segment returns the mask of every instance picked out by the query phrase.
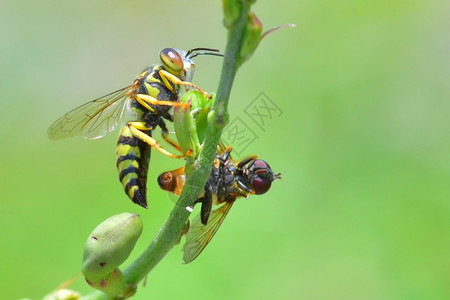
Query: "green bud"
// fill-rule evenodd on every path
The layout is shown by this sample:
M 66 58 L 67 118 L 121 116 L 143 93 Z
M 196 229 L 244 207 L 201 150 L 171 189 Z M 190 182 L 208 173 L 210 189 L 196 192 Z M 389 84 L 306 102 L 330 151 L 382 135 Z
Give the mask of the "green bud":
M 239 17 L 240 8 L 242 4 L 239 0 L 222 0 L 224 13 L 224 25 L 227 29 L 228 28 L 232 27 L 238 19 Z
M 82 267 L 81 271 L 88 281 L 95 284 L 108 277 L 120 265 L 127 259 L 133 248 L 143 229 L 143 224 L 138 214 L 127 213 L 123 213 L 111 217 L 99 224 L 90 235 L 85 245 Z
M 250 12 L 248 18 L 248 19 L 244 33 L 241 51 L 240 52 L 240 59 L 239 64 L 241 64 L 250 58 L 253 54 L 258 46 L 261 39 L 262 29 L 262 24 L 254 13 Z

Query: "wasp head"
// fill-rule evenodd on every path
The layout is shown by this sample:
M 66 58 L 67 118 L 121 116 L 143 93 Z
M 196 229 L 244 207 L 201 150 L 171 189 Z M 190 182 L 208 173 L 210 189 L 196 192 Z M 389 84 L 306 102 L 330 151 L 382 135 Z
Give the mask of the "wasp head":
M 181 80 L 191 82 L 195 69 L 195 65 L 186 51 L 180 49 L 168 48 L 164 48 L 160 53 L 160 58 L 162 62 L 165 69 L 172 74 L 176 76 Z

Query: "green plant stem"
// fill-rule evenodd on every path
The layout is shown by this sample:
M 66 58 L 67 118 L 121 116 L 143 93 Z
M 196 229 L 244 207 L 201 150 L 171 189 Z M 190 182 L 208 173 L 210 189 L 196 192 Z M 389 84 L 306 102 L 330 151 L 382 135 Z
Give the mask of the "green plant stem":
M 182 193 L 179 199 L 165 223 L 147 249 L 130 265 L 123 272 L 126 283 L 131 285 L 135 285 L 147 275 L 153 268 L 171 249 L 178 241 L 184 228 L 190 214 L 186 208 L 196 201 L 203 190 L 205 184 L 210 174 L 216 151 L 222 131 L 228 120 L 228 114 L 227 110 L 230 93 L 233 82 L 238 66 L 239 55 L 243 38 L 244 31 L 248 16 L 251 4 L 246 1 L 242 1 L 240 7 L 240 12 L 238 20 L 229 28 L 224 60 L 221 76 L 217 92 L 216 101 L 213 108 L 208 116 L 208 125 L 203 147 L 196 162 L 198 166 L 188 177 Z M 105 299 L 103 298 L 93 298 L 89 297 L 88 299 Z
M 232 85 L 237 69 L 237 62 L 243 34 L 248 17 L 249 5 L 243 5 L 238 22 L 229 31 L 221 77 L 217 93 L 215 105 L 210 116 L 205 140 L 197 162 L 199 167 L 187 178 L 185 186 L 179 199 L 159 233 L 149 246 L 140 257 L 127 268 L 123 272 L 127 283 L 136 283 L 145 277 L 148 273 L 167 253 L 177 242 L 191 213 L 185 209 L 197 200 L 210 174 L 220 136 L 228 118 L 227 114 L 227 106 Z
M 232 86 L 237 70 L 239 66 L 238 63 L 240 50 L 242 46 L 242 42 L 251 4 L 243 0 L 241 7 L 240 17 L 234 26 L 230 27 L 228 34 L 227 43 L 220 81 L 218 86 L 215 106 L 214 108 L 217 112 L 215 124 L 217 125 L 221 125 L 227 121 L 228 116 L 227 109 Z

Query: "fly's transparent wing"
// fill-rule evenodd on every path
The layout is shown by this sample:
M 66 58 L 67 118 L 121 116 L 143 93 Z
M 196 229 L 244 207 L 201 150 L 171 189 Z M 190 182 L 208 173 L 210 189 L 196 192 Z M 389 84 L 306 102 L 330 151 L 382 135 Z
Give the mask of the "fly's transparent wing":
M 48 130 L 48 137 L 55 140 L 75 136 L 81 134 L 84 138 L 97 139 L 102 137 L 114 130 L 117 125 L 119 120 L 123 115 L 129 101 L 128 95 L 133 87 L 129 86 L 84 104 L 65 114 L 53 123 Z
M 184 254 L 183 259 L 186 264 L 191 262 L 199 255 L 212 239 L 223 222 L 234 202 L 235 201 L 225 202 L 222 206 L 211 212 L 207 225 L 202 225 L 200 215 L 196 216 L 192 223 L 186 238 L 186 242 L 183 248 Z

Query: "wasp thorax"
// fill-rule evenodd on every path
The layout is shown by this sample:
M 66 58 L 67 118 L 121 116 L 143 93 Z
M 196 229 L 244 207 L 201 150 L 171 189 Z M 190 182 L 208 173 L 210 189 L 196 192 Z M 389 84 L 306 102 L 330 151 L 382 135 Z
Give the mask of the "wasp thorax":
M 160 53 L 160 58 L 163 63 L 169 71 L 176 73 L 178 73 L 182 71 L 184 67 L 184 64 L 183 59 L 181 56 L 175 49 L 171 48 L 164 48 Z

